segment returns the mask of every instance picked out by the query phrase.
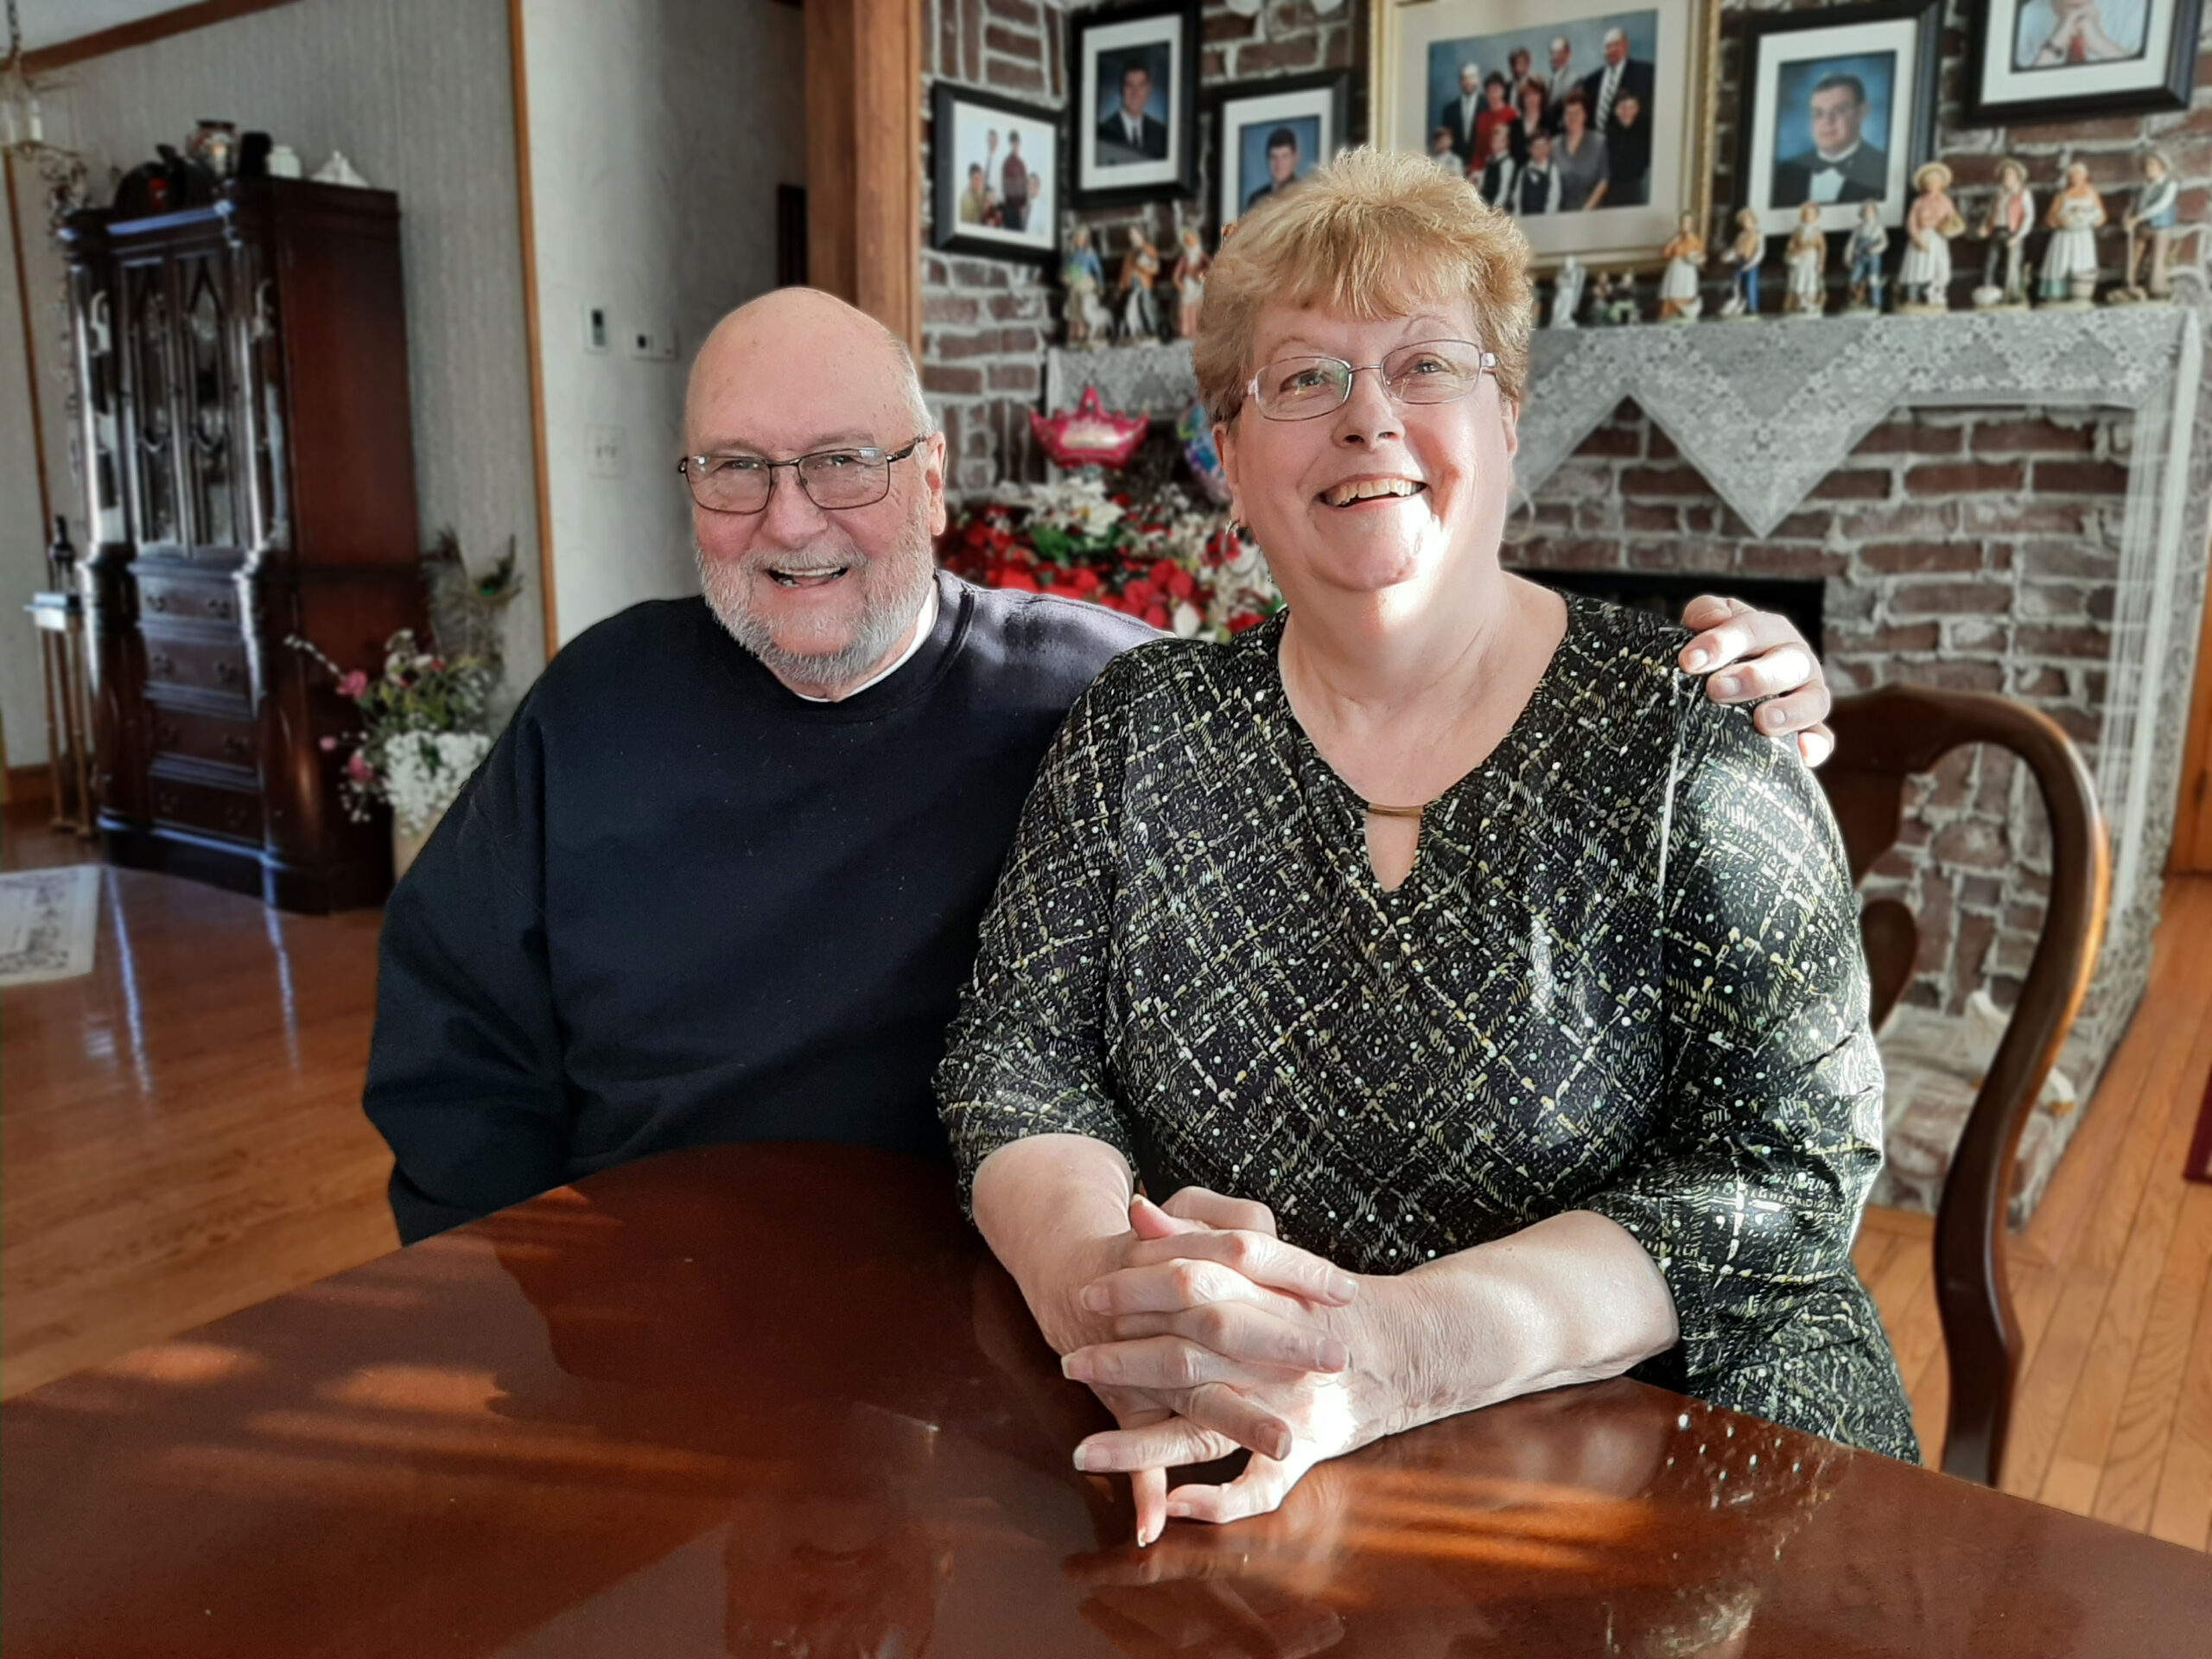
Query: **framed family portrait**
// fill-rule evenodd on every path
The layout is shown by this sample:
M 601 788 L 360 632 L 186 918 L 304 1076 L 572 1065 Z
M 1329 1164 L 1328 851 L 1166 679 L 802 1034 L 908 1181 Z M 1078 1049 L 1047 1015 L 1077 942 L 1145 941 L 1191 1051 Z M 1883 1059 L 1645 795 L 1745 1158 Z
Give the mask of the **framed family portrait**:
M 1370 118 L 1376 143 L 1427 154 L 1440 168 L 1465 175 L 1489 202 L 1518 219 L 1541 269 L 1574 255 L 1586 266 L 1655 263 L 1686 213 L 1705 225 L 1710 208 L 1719 0 L 1373 0 Z
M 1199 194 L 1198 92 L 1201 34 L 1198 0 L 1144 0 L 1139 4 L 1075 14 L 1070 22 L 1071 200 L 1077 208 L 1112 207 Z
M 1762 231 L 1772 236 L 1793 232 L 1806 203 L 1818 204 L 1823 231 L 1848 233 L 1859 223 L 1866 202 L 1878 202 L 1884 225 L 1900 226 L 1911 203 L 1913 172 L 1934 156 L 1943 0 L 1875 0 L 1871 3 L 1806 11 L 1745 15 L 1739 109 L 1737 207 L 1758 213 Z
M 1050 263 L 1057 247 L 1060 134 L 1058 112 L 939 79 L 932 90 L 932 246 L 951 251 Z
M 1968 115 L 1987 123 L 2189 108 L 2194 86 L 2202 0 L 1980 0 L 1972 9 L 1973 32 L 1967 62 Z
M 1208 95 L 1216 170 L 1210 220 L 1215 233 L 1278 191 L 1300 181 L 1348 143 L 1349 71 L 1332 71 L 1313 74 L 1247 81 L 1213 89 Z

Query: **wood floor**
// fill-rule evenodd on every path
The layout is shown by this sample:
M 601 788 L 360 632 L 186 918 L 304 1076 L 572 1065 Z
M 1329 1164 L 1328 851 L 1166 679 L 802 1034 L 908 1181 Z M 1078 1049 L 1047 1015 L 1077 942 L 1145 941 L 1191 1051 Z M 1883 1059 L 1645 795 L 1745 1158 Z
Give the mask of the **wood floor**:
M 108 871 L 96 972 L 79 980 L 6 992 L 0 1014 L 0 1393 L 12 1394 L 373 1257 L 396 1243 L 382 1192 L 389 1161 L 358 1106 L 372 1009 L 376 915 L 286 918 L 247 899 L 156 875 Z M 2152 989 L 2029 1230 L 2009 1243 L 2014 1294 L 2031 1346 L 2003 1483 L 2009 1490 L 2199 1548 L 2212 1548 L 2212 1191 L 2179 1174 L 2212 1058 L 2212 876 L 2171 881 Z M 1870 1211 L 1856 1255 L 1899 1353 L 1931 1463 L 1937 1461 L 1948 1382 L 1934 1301 L 1929 1222 L 1898 1211 Z M 15 814 L 3 860 L 10 869 L 84 858 L 76 843 L 30 827 Z

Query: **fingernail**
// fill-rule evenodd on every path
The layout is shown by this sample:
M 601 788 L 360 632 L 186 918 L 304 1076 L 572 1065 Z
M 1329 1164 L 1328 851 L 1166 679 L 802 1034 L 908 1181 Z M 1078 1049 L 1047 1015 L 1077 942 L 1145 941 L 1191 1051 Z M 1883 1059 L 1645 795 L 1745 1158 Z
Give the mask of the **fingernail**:
M 1694 648 L 1686 652 L 1682 659 L 1685 669 L 1690 671 L 1696 671 L 1705 667 L 1711 659 L 1711 653 L 1704 648 Z
M 1343 1344 L 1334 1339 L 1326 1339 L 1319 1346 L 1319 1369 L 1329 1371 L 1340 1371 L 1347 1367 L 1349 1361 L 1348 1351 Z
M 1735 696 L 1745 689 L 1744 678 L 1738 675 L 1726 675 L 1718 677 L 1714 682 L 1715 688 L 1721 696 Z
M 1107 1308 L 1109 1300 L 1108 1293 L 1100 1286 L 1094 1285 L 1084 1287 L 1080 1298 L 1081 1305 L 1089 1312 L 1103 1312 Z
M 1077 1376 L 1075 1357 L 1071 1354 L 1062 1357 L 1062 1368 L 1064 1377 L 1073 1379 Z
M 1357 1281 L 1348 1275 L 1338 1274 L 1329 1277 L 1326 1287 L 1330 1295 L 1339 1303 L 1353 1300 L 1357 1292 Z
M 1172 1501 L 1166 1504 L 1166 1514 L 1169 1518 L 1188 1518 L 1192 1513 L 1190 1506 L 1185 1503 Z
M 1090 1453 L 1087 1446 L 1079 1444 L 1072 1454 L 1073 1466 L 1079 1471 L 1088 1471 L 1090 1467 L 1089 1461 Z
M 1778 728 L 1783 721 L 1783 713 L 1779 708 L 1770 704 L 1760 707 L 1754 715 L 1756 723 L 1763 728 L 1771 730 Z
M 1273 1459 L 1280 1461 L 1287 1458 L 1292 1447 L 1291 1437 L 1287 1433 L 1278 1433 L 1270 1441 L 1270 1449 L 1267 1454 Z

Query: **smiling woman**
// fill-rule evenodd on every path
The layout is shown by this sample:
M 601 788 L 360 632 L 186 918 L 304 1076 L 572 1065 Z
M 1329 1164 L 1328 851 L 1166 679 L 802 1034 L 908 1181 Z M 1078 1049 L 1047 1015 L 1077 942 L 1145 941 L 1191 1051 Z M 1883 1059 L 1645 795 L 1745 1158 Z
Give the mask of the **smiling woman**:
M 1173 1514 L 1220 1521 L 1272 1507 L 1313 1463 L 1442 1414 L 1630 1369 L 1705 1398 L 1899 1456 L 1916 1455 L 1897 1370 L 1848 1251 L 1880 1154 L 1881 1096 L 1852 889 L 1836 827 L 1796 752 L 1707 698 L 1676 661 L 1689 636 L 1637 614 L 1555 595 L 1504 573 L 1497 562 L 1529 347 L 1527 250 L 1513 224 L 1419 156 L 1354 151 L 1250 216 L 1217 262 L 1195 354 L 1234 506 L 1268 556 L 1289 609 L 1227 645 L 1162 641 L 1117 658 L 1075 708 L 1032 795 L 938 1087 L 976 1219 L 1075 1376 L 1096 1388 L 1122 1426 L 1078 1447 L 1078 1466 L 1134 1476 L 1141 1541 Z M 1166 1471 L 1243 1446 L 1255 1455 L 1230 1485 L 1166 1487 Z

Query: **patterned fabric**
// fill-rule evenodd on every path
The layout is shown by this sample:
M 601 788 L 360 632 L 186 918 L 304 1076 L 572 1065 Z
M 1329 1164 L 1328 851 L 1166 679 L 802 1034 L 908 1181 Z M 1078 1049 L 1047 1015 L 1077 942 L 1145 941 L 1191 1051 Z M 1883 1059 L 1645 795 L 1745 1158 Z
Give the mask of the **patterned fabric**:
M 1284 1236 L 1356 1272 L 1398 1272 L 1576 1208 L 1610 1217 L 1649 1249 L 1674 1293 L 1682 1342 L 1639 1374 L 1709 1401 L 1902 1458 L 1917 1458 L 1910 1409 L 1875 1311 L 1848 1258 L 1864 1199 L 1880 1163 L 1882 1089 L 1853 893 L 1834 821 L 1794 750 L 1758 735 L 1745 713 L 1714 706 L 1673 661 L 1686 635 L 1643 615 L 1570 598 L 1568 633 L 1507 738 L 1427 812 L 1414 871 L 1396 891 L 1382 889 L 1367 859 L 1363 803 L 1315 751 L 1288 709 L 1275 661 L 1281 618 L 1225 645 L 1163 640 L 1118 658 L 1075 707 L 1031 796 L 937 1084 L 966 1195 L 989 1152 L 1031 1134 L 1084 1133 L 1122 1149 L 1156 1196 L 1192 1183 L 1270 1204 Z

